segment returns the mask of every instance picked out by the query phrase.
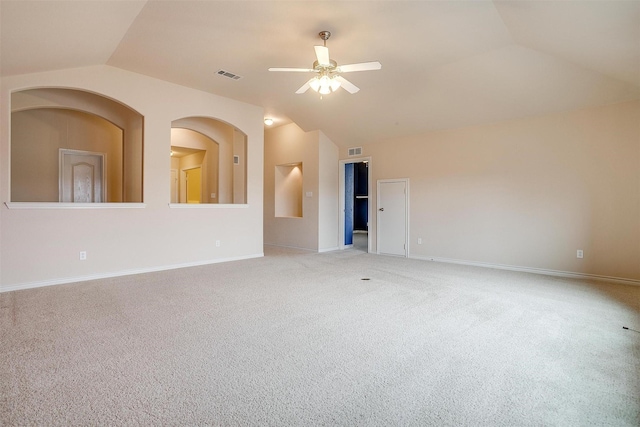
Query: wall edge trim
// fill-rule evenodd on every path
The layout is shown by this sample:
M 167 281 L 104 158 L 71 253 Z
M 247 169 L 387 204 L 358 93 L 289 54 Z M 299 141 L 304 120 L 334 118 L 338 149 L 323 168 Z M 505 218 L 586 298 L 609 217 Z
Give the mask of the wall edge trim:
M 240 208 L 245 209 L 251 206 L 248 204 L 228 204 L 206 203 L 195 204 L 181 203 L 169 203 L 168 206 L 172 209 L 217 209 Z
M 78 203 L 56 202 L 4 202 L 5 206 L 9 209 L 115 209 L 135 209 L 146 208 L 146 203 L 131 202 L 113 203 L 108 202 L 102 203 Z
M 573 272 L 547 269 L 509 265 L 488 263 L 482 262 L 455 259 L 435 257 L 410 256 L 409 259 L 447 263 L 505 270 L 522 272 L 559 277 L 582 279 L 587 279 L 611 282 L 621 284 L 640 286 L 640 280 L 627 278 Z
M 264 252 L 248 255 L 200 261 L 187 263 L 167 265 L 145 268 L 125 270 L 109 273 L 104 273 L 81 276 L 69 277 L 40 281 L 23 283 L 15 285 L 0 286 L 0 293 L 16 291 L 36 288 L 94 280 L 118 277 L 170 270 L 184 268 L 215 264 L 264 257 Z
M 315 249 L 306 248 L 287 245 L 283 245 L 271 243 L 264 243 L 265 246 L 269 246 L 283 248 L 301 250 L 313 253 L 319 252 Z

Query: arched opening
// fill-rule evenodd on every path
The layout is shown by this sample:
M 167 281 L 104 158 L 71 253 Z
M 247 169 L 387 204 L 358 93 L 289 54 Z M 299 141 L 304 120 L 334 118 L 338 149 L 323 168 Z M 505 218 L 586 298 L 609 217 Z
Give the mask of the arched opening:
M 247 136 L 238 129 L 220 120 L 203 117 L 189 117 L 173 121 L 171 132 L 171 203 L 247 204 L 247 189 L 246 184 Z M 189 185 L 189 179 L 196 180 L 199 173 L 200 179 L 200 187 L 201 195 L 200 202 L 188 195 L 188 189 L 195 188 Z
M 177 128 L 171 128 L 171 203 L 189 203 L 193 204 L 208 203 L 217 203 L 218 195 L 218 164 L 219 150 L 218 143 L 203 134 L 189 129 Z
M 11 202 L 121 203 L 126 202 L 142 202 L 142 181 L 143 119 L 140 114 L 121 104 L 100 95 L 73 89 L 44 88 L 25 90 L 13 93 L 11 99 Z

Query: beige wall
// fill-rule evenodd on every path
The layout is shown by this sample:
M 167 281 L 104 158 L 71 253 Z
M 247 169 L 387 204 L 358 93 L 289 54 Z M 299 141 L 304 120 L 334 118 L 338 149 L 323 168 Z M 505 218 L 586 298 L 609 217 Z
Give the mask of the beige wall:
M 439 258 L 587 274 L 640 280 L 640 102 L 631 102 L 566 113 L 432 133 L 365 145 L 363 155 L 372 157 L 372 180 L 392 178 L 410 178 L 410 256 L 424 258 Z M 370 219 L 375 250 L 376 216 Z M 584 259 L 576 259 L 577 249 L 584 249 Z M 372 194 L 371 203 L 376 206 L 376 194 Z M 340 158 L 348 158 L 344 148 Z
M 0 283 L 3 290 L 81 279 L 90 277 L 121 274 L 228 260 L 262 255 L 263 215 L 262 185 L 263 173 L 263 112 L 261 108 L 106 66 L 97 66 L 7 77 L 0 81 Z M 67 87 L 97 93 L 125 104 L 144 116 L 144 204 L 137 208 L 117 206 L 88 209 L 63 209 L 52 207 L 22 209 L 10 203 L 10 117 L 12 92 L 33 87 Z M 208 205 L 174 208 L 169 207 L 170 193 L 169 181 L 171 164 L 169 153 L 171 142 L 171 122 L 184 117 L 212 117 L 232 125 L 247 135 L 249 162 L 247 166 L 247 205 L 230 206 Z M 78 261 L 78 251 L 87 251 L 87 261 Z M 216 247 L 215 240 L 220 240 L 221 245 Z
M 11 195 L 14 202 L 57 202 L 59 198 L 59 149 L 69 149 L 95 152 L 105 154 L 105 171 L 107 194 L 106 202 L 123 202 L 123 164 L 122 160 L 123 142 L 123 131 L 111 123 L 94 115 L 72 110 L 55 108 L 41 108 L 14 112 L 11 119 L 12 137 Z
M 238 204 L 246 203 L 246 176 L 247 170 L 246 166 L 247 164 L 246 135 L 236 130 L 234 132 L 233 155 L 239 157 L 239 164 L 233 164 L 233 203 Z
M 337 248 L 338 226 L 338 147 L 320 131 L 305 132 L 294 123 L 265 131 L 265 160 L 264 183 L 265 205 L 264 215 L 265 243 L 321 251 Z M 275 188 L 276 166 L 293 164 L 302 163 L 303 186 L 302 191 L 302 218 L 275 217 Z
M 171 160 L 171 169 L 173 169 L 177 171 L 179 171 L 180 167 L 180 159 L 176 157 L 172 157 Z
M 339 148 L 323 133 L 319 131 L 319 188 L 318 192 L 319 204 L 319 228 L 318 233 L 319 237 L 318 250 L 323 251 L 338 249 L 339 207 Z
M 294 247 L 314 250 L 318 250 L 318 143 L 318 132 L 305 132 L 295 124 L 290 124 L 267 130 L 265 134 L 264 205 L 264 239 L 266 244 Z M 302 163 L 303 177 L 303 185 L 302 218 L 275 217 L 275 187 L 276 165 Z M 305 192 L 311 192 L 313 197 L 306 197 Z

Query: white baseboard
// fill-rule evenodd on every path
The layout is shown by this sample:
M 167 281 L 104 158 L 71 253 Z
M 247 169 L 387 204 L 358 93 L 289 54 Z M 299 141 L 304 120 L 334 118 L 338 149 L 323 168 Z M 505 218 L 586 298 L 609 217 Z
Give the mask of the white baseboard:
M 299 247 L 287 245 L 282 245 L 270 243 L 264 243 L 265 246 L 269 246 L 273 247 L 291 249 L 306 251 L 313 253 L 317 252 L 316 250 L 312 249 Z
M 56 285 L 124 276 L 206 265 L 264 257 L 264 253 L 243 256 L 224 258 L 187 263 L 128 270 L 115 272 L 63 278 L 24 283 L 0 287 L 0 293 Z M 570 278 L 599 280 L 630 285 L 640 286 L 640 280 L 615 277 L 536 268 L 497 264 L 435 257 L 426 257 L 412 256 L 408 258 L 419 260 L 448 263 L 523 272 Z M 321 251 L 326 252 L 340 249 L 339 248 L 329 248 Z M 294 249 L 300 249 L 315 252 L 309 249 L 288 247 Z
M 304 248 L 300 247 L 285 245 L 281 245 L 269 243 L 264 243 L 265 246 L 267 246 L 283 248 L 291 249 L 300 250 L 306 251 L 314 253 L 321 253 L 340 250 L 340 248 L 338 247 L 327 248 L 315 250 L 315 249 Z
M 131 275 L 169 270 L 213 264 L 264 257 L 264 253 L 260 253 L 243 256 L 224 258 L 186 263 L 152 267 L 146 268 L 127 270 L 109 273 L 103 273 L 81 276 L 61 278 L 42 281 L 31 282 L 6 286 L 0 286 L 0 293 L 48 286 L 72 283 L 101 279 Z
M 538 274 L 561 277 L 598 280 L 630 285 L 640 286 L 640 280 L 591 274 L 554 270 L 526 267 L 470 261 L 455 259 L 432 257 L 412 256 L 408 258 L 427 261 L 448 263 L 489 268 Z

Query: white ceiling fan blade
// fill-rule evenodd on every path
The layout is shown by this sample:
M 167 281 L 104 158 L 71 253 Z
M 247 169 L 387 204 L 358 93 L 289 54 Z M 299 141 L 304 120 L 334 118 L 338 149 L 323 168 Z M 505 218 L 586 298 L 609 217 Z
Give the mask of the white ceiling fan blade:
M 372 61 L 374 62 L 369 62 L 352 64 L 342 65 L 338 67 L 337 71 L 340 72 L 369 71 L 372 70 L 381 70 L 381 63 L 377 61 Z
M 329 66 L 331 65 L 329 55 L 328 48 L 324 46 L 314 46 L 317 59 L 319 65 L 324 66 Z
M 310 87 L 310 83 L 315 77 L 308 81 L 294 93 L 299 94 L 301 94 L 306 92 Z
M 270 71 L 281 72 L 313 72 L 316 70 L 304 68 L 280 68 L 274 67 L 276 68 L 271 68 L 267 69 Z
M 356 86 L 344 78 L 340 76 L 337 76 L 333 78 L 340 82 L 342 88 L 343 88 L 350 93 L 353 94 L 359 91 L 360 89 Z

